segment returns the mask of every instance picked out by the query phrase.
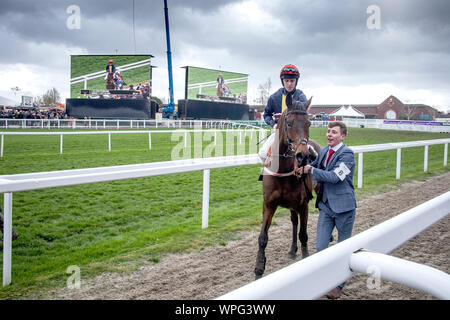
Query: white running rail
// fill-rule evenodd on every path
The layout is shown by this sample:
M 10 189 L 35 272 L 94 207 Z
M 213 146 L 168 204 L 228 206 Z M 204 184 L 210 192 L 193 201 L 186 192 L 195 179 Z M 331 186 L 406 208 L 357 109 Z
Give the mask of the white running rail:
M 257 280 L 217 298 L 221 300 L 272 300 L 317 299 L 333 288 L 352 277 L 356 272 L 360 272 L 373 275 L 378 274 L 380 278 L 403 284 L 426 292 L 440 299 L 450 299 L 450 275 L 437 269 L 386 255 L 387 254 L 450 213 L 450 191 L 405 212 L 337 244 Z

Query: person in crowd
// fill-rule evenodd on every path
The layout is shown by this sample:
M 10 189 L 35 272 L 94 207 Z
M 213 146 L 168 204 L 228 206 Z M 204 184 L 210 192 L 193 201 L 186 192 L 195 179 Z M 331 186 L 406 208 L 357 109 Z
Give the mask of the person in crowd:
M 337 121 L 329 123 L 326 136 L 328 146 L 321 149 L 316 160 L 309 165 L 304 166 L 297 169 L 298 175 L 312 173 L 312 179 L 318 181 L 319 191 L 317 197 L 315 206 L 319 209 L 319 215 L 317 227 L 316 248 L 318 252 L 327 248 L 334 228 L 338 230 L 338 243 L 351 237 L 353 227 L 356 213 L 356 202 L 353 182 L 353 178 L 355 166 L 354 152 L 343 143 L 348 133 L 346 125 L 343 122 Z M 345 282 L 328 292 L 326 296 L 330 299 L 338 299 L 345 284 Z
M 280 79 L 283 86 L 269 97 L 264 113 L 264 118 L 265 122 L 276 130 L 277 128 L 277 124 L 282 112 L 287 108 L 286 103 L 286 94 L 293 92 L 293 101 L 307 102 L 307 98 L 303 91 L 296 88 L 300 77 L 300 73 L 297 67 L 292 64 L 287 64 L 280 70 Z M 265 160 L 275 137 L 275 130 L 268 138 L 258 153 L 263 163 Z

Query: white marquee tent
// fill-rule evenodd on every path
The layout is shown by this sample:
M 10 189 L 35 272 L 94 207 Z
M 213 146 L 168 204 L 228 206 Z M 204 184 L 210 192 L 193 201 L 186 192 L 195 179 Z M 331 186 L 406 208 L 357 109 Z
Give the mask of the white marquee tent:
M 351 105 L 347 106 L 341 106 L 339 109 L 334 112 L 330 114 L 330 117 L 342 117 L 365 118 L 365 115 L 351 106 Z

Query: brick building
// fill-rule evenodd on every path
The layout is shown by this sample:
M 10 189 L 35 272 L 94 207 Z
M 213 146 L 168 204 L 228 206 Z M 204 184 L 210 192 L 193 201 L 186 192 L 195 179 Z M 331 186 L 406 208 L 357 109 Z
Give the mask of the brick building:
M 439 111 L 429 106 L 422 104 L 404 104 L 399 99 L 392 95 L 376 106 L 376 104 L 360 104 L 352 105 L 353 108 L 364 114 L 366 119 L 389 119 L 396 120 L 400 119 L 411 120 L 432 120 L 441 115 Z M 312 105 L 309 110 L 310 114 L 315 115 L 323 112 L 328 115 L 339 109 L 343 105 Z

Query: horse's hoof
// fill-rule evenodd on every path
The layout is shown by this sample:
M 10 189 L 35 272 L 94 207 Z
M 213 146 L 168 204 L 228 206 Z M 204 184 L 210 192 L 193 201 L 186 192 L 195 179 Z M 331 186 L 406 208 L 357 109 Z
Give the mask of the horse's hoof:
M 255 268 L 254 272 L 255 274 L 255 280 L 257 280 L 261 278 L 264 272 L 263 270 Z
M 289 251 L 288 256 L 290 259 L 295 259 L 296 257 L 296 252 L 290 252 Z
M 305 258 L 309 256 L 309 251 L 307 246 L 301 246 L 302 256 L 302 258 Z

